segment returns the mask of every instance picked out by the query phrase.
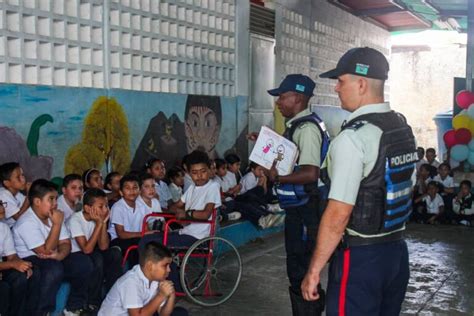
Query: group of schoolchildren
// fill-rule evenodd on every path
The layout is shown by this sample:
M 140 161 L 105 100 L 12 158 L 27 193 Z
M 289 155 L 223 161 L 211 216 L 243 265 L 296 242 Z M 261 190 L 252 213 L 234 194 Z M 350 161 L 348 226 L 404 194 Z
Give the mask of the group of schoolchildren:
M 427 148 L 426 153 L 422 147 L 418 147 L 418 152 L 419 160 L 416 166 L 416 173 L 417 177 L 414 189 L 412 221 L 421 223 L 432 224 L 446 223 L 449 224 L 459 224 L 467 226 L 474 226 L 474 209 L 473 198 L 471 194 L 472 183 L 468 180 L 461 181 L 458 188 L 456 188 L 452 174 L 450 164 L 447 162 L 440 163 L 436 158 L 436 152 L 434 148 Z
M 210 220 L 218 208 L 222 220 L 248 219 L 256 225 L 267 227 L 281 221 L 281 217 L 268 210 L 267 202 L 272 199 L 268 182 L 261 167 L 252 163 L 248 174 L 240 177 L 240 159 L 235 153 L 211 162 L 206 153 L 195 151 L 183 158 L 183 165 L 166 170 L 163 160 L 151 159 L 141 172 L 133 172 L 123 175 L 112 171 L 104 180 L 99 169 L 88 169 L 82 175 L 70 174 L 64 177 L 60 197 L 55 184 L 42 178 L 28 184 L 19 163 L 11 162 L 0 165 L 0 255 L 0 315 L 46 315 L 55 310 L 57 293 L 62 282 L 68 282 L 71 288 L 63 315 L 154 315 L 187 315 L 186 311 L 175 306 L 175 284 L 167 280 L 172 264 L 170 251 L 163 243 L 164 217 L 153 217 L 146 225 L 146 233 L 142 234 L 144 217 L 151 213 L 171 212 L 176 219 L 186 219 L 191 223 L 173 226 L 167 237 L 167 247 L 188 246 L 210 234 L 210 224 L 195 222 L 191 220 Z M 127 248 L 138 244 L 138 253 L 133 251 L 128 259 L 131 270 L 124 274 L 122 264 Z

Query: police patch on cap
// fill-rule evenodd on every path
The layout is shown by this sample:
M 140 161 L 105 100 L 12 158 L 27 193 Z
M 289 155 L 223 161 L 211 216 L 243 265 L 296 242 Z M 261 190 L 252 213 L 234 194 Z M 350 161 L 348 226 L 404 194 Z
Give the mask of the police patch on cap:
M 368 71 L 370 66 L 365 64 L 358 63 L 357 62 L 355 71 L 357 74 L 366 75 L 367 75 Z

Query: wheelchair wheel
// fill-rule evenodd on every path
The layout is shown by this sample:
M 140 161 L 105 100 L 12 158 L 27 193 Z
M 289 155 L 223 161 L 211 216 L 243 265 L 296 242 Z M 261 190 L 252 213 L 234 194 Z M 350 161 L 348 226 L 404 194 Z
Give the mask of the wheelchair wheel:
M 216 306 L 225 302 L 234 294 L 240 282 L 242 271 L 242 263 L 240 255 L 238 251 L 234 245 L 226 239 L 219 237 L 207 237 L 196 242 L 189 248 L 184 257 L 180 269 L 180 282 L 188 298 L 193 302 L 199 305 L 206 306 Z

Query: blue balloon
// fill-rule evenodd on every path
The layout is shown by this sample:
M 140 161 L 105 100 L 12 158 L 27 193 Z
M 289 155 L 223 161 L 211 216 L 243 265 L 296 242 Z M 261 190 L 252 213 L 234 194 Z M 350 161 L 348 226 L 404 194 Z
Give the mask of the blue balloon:
M 467 113 L 470 118 L 474 119 L 474 104 L 471 104 L 467 110 Z
M 474 165 L 474 151 L 470 151 L 468 158 L 468 160 L 466 161 L 468 161 L 470 165 Z
M 470 151 L 467 145 L 456 145 L 451 148 L 451 157 L 452 159 L 457 161 L 460 162 L 465 160 L 468 159 Z
M 474 151 L 474 139 L 473 139 L 468 143 L 468 147 L 471 152 Z

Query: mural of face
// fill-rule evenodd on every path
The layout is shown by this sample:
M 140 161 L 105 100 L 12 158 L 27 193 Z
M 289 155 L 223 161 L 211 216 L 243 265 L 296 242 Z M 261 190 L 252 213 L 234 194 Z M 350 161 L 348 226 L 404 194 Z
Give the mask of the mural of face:
M 220 130 L 220 126 L 217 120 L 216 114 L 210 108 L 202 106 L 191 106 L 189 112 L 188 116 L 185 122 L 185 135 L 187 140 L 186 144 L 188 153 L 189 153 L 195 150 L 201 150 L 207 153 L 212 157 L 216 157 L 215 151 L 215 147 L 217 143 Z

